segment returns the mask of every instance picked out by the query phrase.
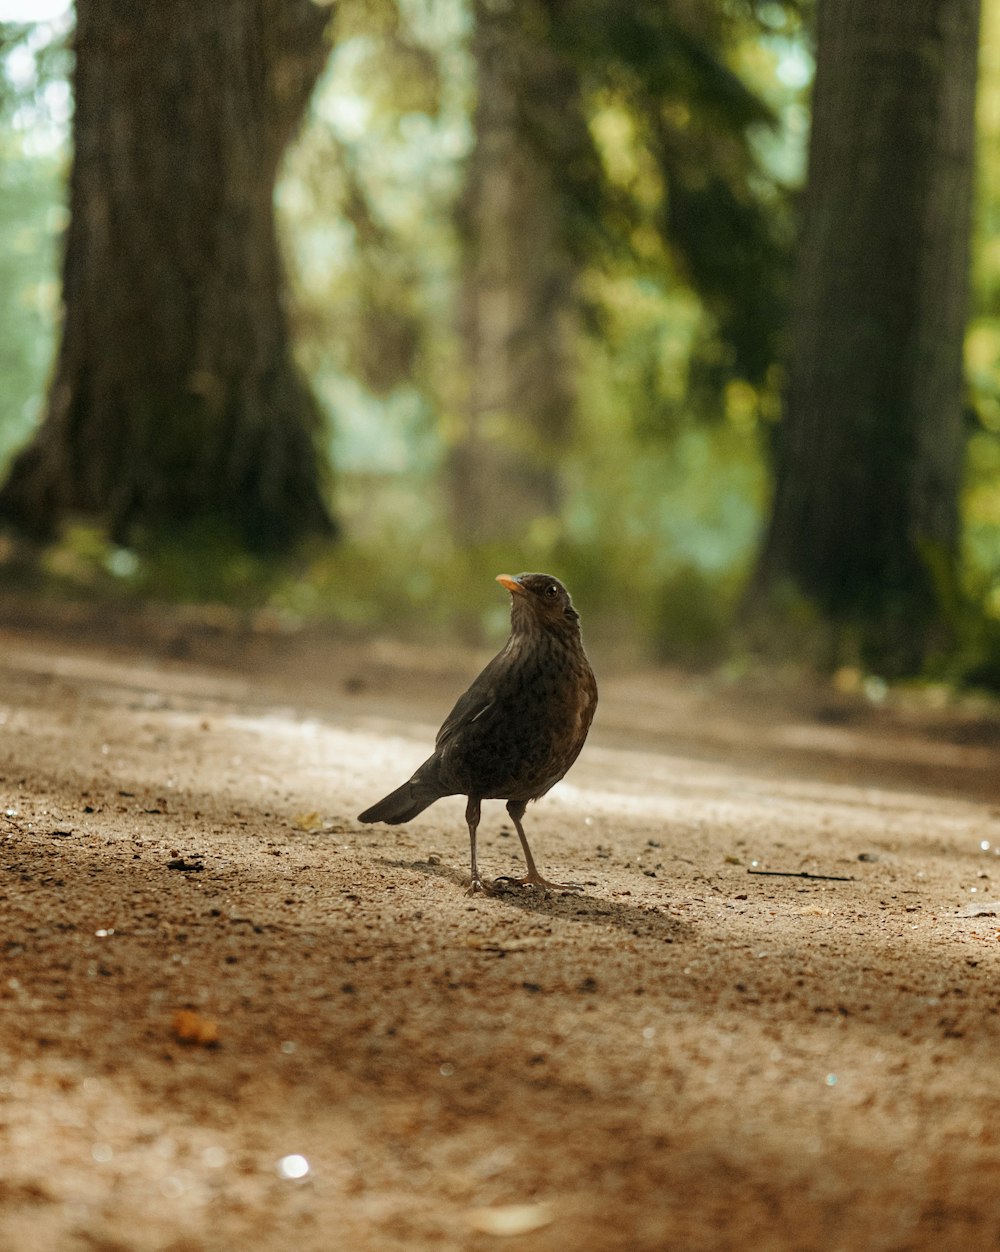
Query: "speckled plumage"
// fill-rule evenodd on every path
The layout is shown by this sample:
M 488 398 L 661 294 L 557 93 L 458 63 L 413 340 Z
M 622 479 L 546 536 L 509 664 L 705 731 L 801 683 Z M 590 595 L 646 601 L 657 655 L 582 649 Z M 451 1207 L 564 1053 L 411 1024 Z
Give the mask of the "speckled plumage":
M 524 851 L 528 872 L 522 882 L 551 887 L 536 869 L 520 822 L 527 803 L 544 795 L 572 766 L 584 744 L 596 709 L 598 688 L 583 647 L 578 617 L 568 592 L 558 580 L 546 574 L 525 573 L 513 578 L 503 574 L 497 579 L 512 592 L 511 634 L 506 644 L 459 699 L 439 731 L 433 755 L 421 765 L 409 781 L 360 815 L 360 822 L 406 823 L 443 795 L 466 794 L 472 865 L 471 892 L 485 889 L 476 866 L 476 832 L 482 799 L 505 799 Z

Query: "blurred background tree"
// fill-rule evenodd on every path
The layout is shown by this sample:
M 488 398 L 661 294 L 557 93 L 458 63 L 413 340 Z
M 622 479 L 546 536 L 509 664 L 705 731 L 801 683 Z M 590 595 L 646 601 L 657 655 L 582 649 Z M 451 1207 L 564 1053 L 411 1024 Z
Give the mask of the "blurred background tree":
M 461 263 L 459 325 L 462 343 L 458 420 L 450 455 L 452 522 L 455 539 L 474 546 L 496 541 L 516 542 L 532 528 L 558 520 L 563 502 L 559 473 L 575 428 L 575 370 L 572 364 L 579 264 L 571 244 L 566 199 L 567 176 L 580 164 L 596 167 L 575 67 L 555 45 L 548 5 L 531 0 L 516 5 L 474 0 L 472 46 L 476 87 L 472 145 L 458 210 Z
M 319 433 L 319 461 L 337 465 L 336 500 L 325 483 L 321 504 L 342 523 L 342 537 L 282 580 L 253 579 L 238 561 L 219 585 L 298 620 L 313 615 L 396 630 L 501 629 L 506 609 L 489 594 L 493 567 L 556 568 L 587 607 L 588 634 L 636 653 L 708 663 L 728 654 L 738 668 L 746 636 L 731 632 L 769 512 L 773 451 L 780 483 L 789 445 L 780 438 L 782 406 L 797 394 L 784 369 L 801 359 L 791 280 L 798 196 L 805 182 L 815 11 L 797 0 L 641 0 L 624 7 L 605 0 L 340 0 L 327 36 L 332 48 L 301 130 L 280 168 L 275 197 L 290 282 L 289 327 L 298 365 L 331 420 Z M 62 224 L 57 175 L 65 147 L 65 17 L 5 27 L 2 178 L 23 177 L 26 200 L 0 206 L 9 216 L 0 258 L 16 275 L 0 301 L 13 386 L 0 400 L 0 454 L 14 455 L 39 411 L 55 307 L 51 256 Z M 965 435 L 969 435 L 960 542 L 952 541 L 953 591 L 985 623 L 1000 617 L 1000 414 L 996 156 L 998 101 L 996 0 L 985 2 L 977 141 L 980 167 Z M 169 563 L 119 528 L 110 548 L 99 532 L 74 530 L 45 557 L 48 567 L 85 584 L 95 562 L 116 586 L 156 595 L 205 592 L 183 552 Z M 791 578 L 798 619 L 829 642 L 827 619 L 847 620 L 813 585 Z M 863 645 L 855 625 L 821 659 L 884 669 L 877 649 Z M 956 672 L 969 661 L 953 641 L 933 661 Z M 260 445 L 236 440 L 249 465 L 263 461 Z M 980 660 L 992 650 L 988 632 L 979 636 Z M 917 646 L 910 667 L 934 650 Z
M 73 154 L 64 260 L 61 340 L 43 422 L 12 464 L 0 492 L 0 517 L 33 539 L 51 540 L 74 515 L 94 515 L 118 544 L 171 540 L 199 525 L 223 530 L 251 548 L 284 550 L 305 534 L 331 531 L 313 395 L 292 360 L 283 304 L 283 270 L 273 218 L 273 190 L 283 152 L 297 128 L 327 54 L 327 12 L 304 0 L 232 0 L 208 6 L 180 2 L 141 7 L 119 0 L 78 0 L 73 45 Z
M 963 345 L 967 316 L 980 0 L 823 0 L 818 9 L 818 55 L 786 403 L 779 434 L 774 504 L 756 579 L 757 610 L 770 619 L 786 582 L 815 604 L 833 631 L 832 654 L 890 673 L 915 673 L 954 646 L 958 592 L 959 502 L 964 446 Z

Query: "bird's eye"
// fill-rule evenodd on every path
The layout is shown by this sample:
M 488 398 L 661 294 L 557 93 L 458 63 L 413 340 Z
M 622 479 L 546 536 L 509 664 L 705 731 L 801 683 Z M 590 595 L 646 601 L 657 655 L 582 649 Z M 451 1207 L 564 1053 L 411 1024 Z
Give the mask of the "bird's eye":
M 558 594 L 558 589 L 555 584 L 550 584 L 546 589 L 545 594 L 547 598 L 554 599 Z

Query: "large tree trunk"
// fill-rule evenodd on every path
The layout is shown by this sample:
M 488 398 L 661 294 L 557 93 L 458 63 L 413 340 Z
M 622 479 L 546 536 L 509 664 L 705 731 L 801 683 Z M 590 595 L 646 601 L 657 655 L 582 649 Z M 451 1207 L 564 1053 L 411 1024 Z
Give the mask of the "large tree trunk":
M 93 515 L 122 543 L 195 525 L 216 528 L 257 549 L 283 549 L 305 534 L 332 529 L 324 496 L 323 458 L 316 452 L 317 406 L 291 358 L 282 266 L 273 213 L 273 189 L 282 153 L 297 127 L 327 53 L 324 31 L 330 12 L 304 0 L 156 0 L 77 0 L 74 149 L 63 282 L 65 322 L 47 413 L 32 443 L 16 460 L 0 495 L 0 518 L 45 541 L 72 515 Z
M 564 236 L 565 218 L 559 196 L 560 165 L 580 138 L 582 112 L 575 73 L 550 45 L 546 6 L 538 0 L 520 0 L 504 5 L 475 0 L 474 52 L 478 79 L 475 138 L 460 217 L 463 252 L 461 325 L 467 385 L 461 408 L 462 427 L 450 460 L 453 521 L 458 542 L 475 545 L 523 537 L 534 520 L 556 514 L 560 504 L 559 461 L 572 431 L 575 402 L 570 361 L 576 269 Z
M 963 397 L 962 346 L 966 315 L 979 0 L 820 0 L 812 133 L 785 417 L 780 433 L 773 512 L 758 570 L 755 598 L 760 604 L 789 583 L 814 603 L 830 626 L 840 655 L 855 646 L 863 662 L 889 672 L 915 671 L 948 640 L 947 601 L 956 584 Z

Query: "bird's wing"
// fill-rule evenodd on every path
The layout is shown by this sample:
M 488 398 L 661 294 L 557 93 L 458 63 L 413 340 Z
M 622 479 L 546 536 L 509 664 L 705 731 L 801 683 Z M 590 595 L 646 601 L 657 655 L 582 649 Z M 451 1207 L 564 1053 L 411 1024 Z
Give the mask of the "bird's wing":
M 439 730 L 436 740 L 436 749 L 440 750 L 459 730 L 479 719 L 489 716 L 490 711 L 496 707 L 496 688 L 494 680 L 500 656 L 493 659 L 459 699 Z
M 438 732 L 435 747 L 439 750 L 459 731 L 473 722 L 487 715 L 495 703 L 492 691 L 475 691 L 469 690 L 459 700 Z

